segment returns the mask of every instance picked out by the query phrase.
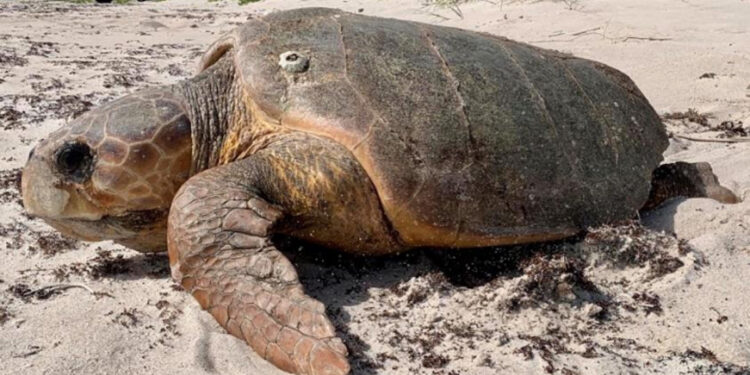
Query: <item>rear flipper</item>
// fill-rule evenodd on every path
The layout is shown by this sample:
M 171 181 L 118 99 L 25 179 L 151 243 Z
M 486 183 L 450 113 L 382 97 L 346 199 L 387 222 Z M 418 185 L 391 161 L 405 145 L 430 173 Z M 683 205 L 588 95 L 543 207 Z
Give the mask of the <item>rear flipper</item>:
M 649 197 L 642 210 L 655 208 L 670 198 L 679 197 L 707 197 L 723 203 L 731 204 L 740 202 L 739 198 L 729 189 L 720 185 L 718 178 L 714 175 L 710 165 L 705 162 L 693 163 L 678 162 L 660 165 L 652 174 L 652 185 Z

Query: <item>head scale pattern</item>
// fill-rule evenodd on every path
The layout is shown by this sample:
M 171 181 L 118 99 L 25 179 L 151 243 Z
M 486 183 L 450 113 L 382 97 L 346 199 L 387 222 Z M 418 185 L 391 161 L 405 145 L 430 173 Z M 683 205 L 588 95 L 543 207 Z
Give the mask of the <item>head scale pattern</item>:
M 103 207 L 143 210 L 169 206 L 172 198 L 179 187 L 188 177 L 191 160 L 190 124 L 184 110 L 178 102 L 165 96 L 163 91 L 145 91 L 121 99 L 104 106 L 100 109 L 83 115 L 53 137 L 59 139 L 72 139 L 91 148 L 95 161 L 95 167 L 92 172 L 90 182 L 85 183 L 85 191 L 94 202 Z
M 22 184 L 25 207 L 30 214 L 41 217 L 62 232 L 90 240 L 113 239 L 128 246 L 145 251 L 163 250 L 165 244 L 166 216 L 175 193 L 190 176 L 192 160 L 192 146 L 191 125 L 180 97 L 169 90 L 163 88 L 144 90 L 104 105 L 81 116 L 40 142 L 32 153 L 23 174 Z

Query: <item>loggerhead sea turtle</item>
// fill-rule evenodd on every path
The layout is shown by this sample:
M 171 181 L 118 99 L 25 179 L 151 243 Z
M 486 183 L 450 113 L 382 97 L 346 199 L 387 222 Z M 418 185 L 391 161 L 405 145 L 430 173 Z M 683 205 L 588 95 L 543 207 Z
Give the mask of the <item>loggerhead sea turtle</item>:
M 209 47 L 196 77 L 170 86 L 143 90 L 96 108 L 36 145 L 23 172 L 23 197 L 26 210 L 66 234 L 87 240 L 111 240 L 141 251 L 168 251 L 172 275 L 231 334 L 245 341 L 260 355 L 285 371 L 301 374 L 348 374 L 347 351 L 325 314 L 324 305 L 304 294 L 294 267 L 274 245 L 271 234 L 284 234 L 348 252 L 370 255 L 392 253 L 418 247 L 466 248 L 562 239 L 589 227 L 634 217 L 652 192 L 649 208 L 680 192 L 711 197 L 728 202 L 737 199 L 717 182 L 707 165 L 672 165 L 659 178 L 659 188 L 650 189 L 650 180 L 669 142 L 659 117 L 628 76 L 606 65 L 490 35 L 418 23 L 356 15 L 330 9 L 312 8 L 280 12 L 247 22 Z

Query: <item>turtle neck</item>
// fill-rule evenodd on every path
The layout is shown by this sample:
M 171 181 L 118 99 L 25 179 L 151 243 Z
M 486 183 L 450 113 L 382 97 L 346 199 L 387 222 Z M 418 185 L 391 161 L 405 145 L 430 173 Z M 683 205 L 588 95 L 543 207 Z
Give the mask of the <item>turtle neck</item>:
M 191 123 L 192 149 L 193 156 L 190 175 L 192 175 L 219 164 L 220 154 L 232 117 L 236 113 L 235 106 L 237 102 L 238 88 L 235 77 L 235 69 L 229 56 L 225 54 L 211 66 L 193 78 L 181 82 L 173 86 L 173 91 L 184 99 L 183 103 Z

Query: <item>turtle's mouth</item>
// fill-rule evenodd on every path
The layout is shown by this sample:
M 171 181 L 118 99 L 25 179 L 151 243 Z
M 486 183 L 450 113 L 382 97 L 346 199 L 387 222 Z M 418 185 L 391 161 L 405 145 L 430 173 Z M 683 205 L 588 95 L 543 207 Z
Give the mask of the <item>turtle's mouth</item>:
M 165 222 L 169 211 L 161 209 L 150 209 L 146 210 L 142 210 L 130 211 L 122 215 L 104 215 L 101 220 L 110 225 L 117 226 L 132 232 L 138 233 L 151 228 L 157 223 Z
M 164 251 L 166 244 L 166 222 L 168 211 L 161 209 L 130 211 L 120 215 L 105 215 L 98 219 L 74 218 L 42 218 L 47 223 L 65 235 L 87 241 L 96 241 L 111 240 L 136 250 L 145 252 Z

